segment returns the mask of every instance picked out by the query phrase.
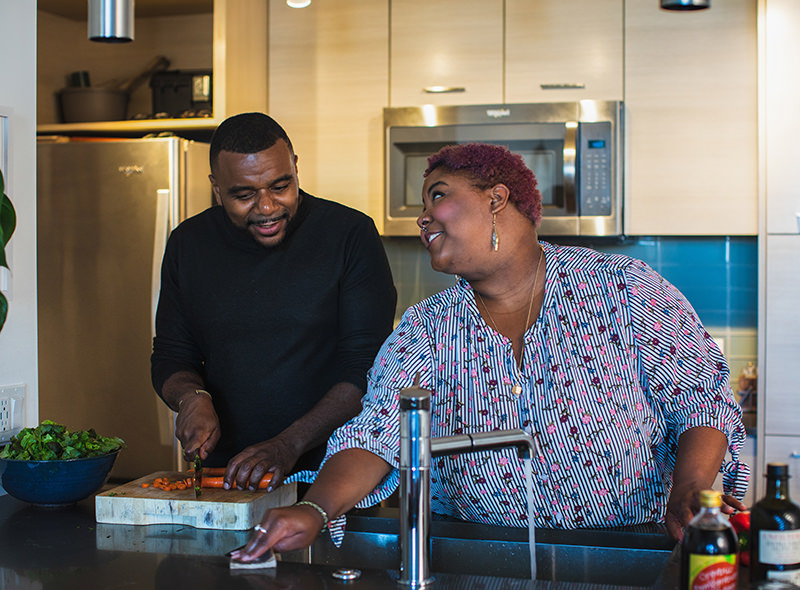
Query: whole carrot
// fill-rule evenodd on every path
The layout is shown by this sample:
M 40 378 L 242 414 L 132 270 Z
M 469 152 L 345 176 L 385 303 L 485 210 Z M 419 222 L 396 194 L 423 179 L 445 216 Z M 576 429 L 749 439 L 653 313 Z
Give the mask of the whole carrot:
M 202 480 L 202 488 L 224 488 L 224 476 L 205 477 L 205 475 Z M 258 485 L 258 489 L 266 489 L 268 486 L 272 478 L 272 474 L 266 474 L 260 481 Z

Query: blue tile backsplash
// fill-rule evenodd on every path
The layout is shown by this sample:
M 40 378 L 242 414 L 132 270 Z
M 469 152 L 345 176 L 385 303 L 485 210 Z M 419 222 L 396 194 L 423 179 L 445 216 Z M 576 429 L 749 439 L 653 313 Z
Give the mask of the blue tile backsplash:
M 553 243 L 581 245 L 606 252 L 623 254 L 643 260 L 678 288 L 689 300 L 706 327 L 755 328 L 757 324 L 757 239 L 753 237 L 641 237 L 628 239 L 623 243 L 608 241 L 553 239 Z M 398 316 L 410 305 L 453 284 L 454 277 L 435 272 L 430 267 L 428 254 L 417 238 L 390 238 L 383 238 L 398 291 Z
M 602 251 L 623 254 L 643 260 L 678 288 L 688 299 L 711 334 L 720 342 L 731 366 L 731 379 L 734 386 L 742 366 L 757 359 L 757 301 L 758 279 L 757 259 L 758 247 L 756 237 L 721 236 L 717 237 L 642 237 L 628 238 L 624 241 L 596 239 L 542 239 L 553 243 L 581 245 Z M 398 293 L 397 319 L 411 305 L 453 284 L 455 277 L 433 271 L 430 266 L 428 254 L 417 237 L 384 237 L 383 241 L 388 255 Z

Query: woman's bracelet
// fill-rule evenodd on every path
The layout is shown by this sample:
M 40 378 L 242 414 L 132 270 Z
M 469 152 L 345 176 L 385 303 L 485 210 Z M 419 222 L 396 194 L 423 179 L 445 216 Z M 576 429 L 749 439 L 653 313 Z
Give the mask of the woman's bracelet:
M 323 530 L 327 527 L 330 521 L 329 517 L 326 511 L 322 507 L 315 503 L 307 500 L 303 500 L 296 503 L 295 506 L 306 505 L 311 507 L 317 511 L 321 515 L 323 519 L 323 526 L 320 528 Z

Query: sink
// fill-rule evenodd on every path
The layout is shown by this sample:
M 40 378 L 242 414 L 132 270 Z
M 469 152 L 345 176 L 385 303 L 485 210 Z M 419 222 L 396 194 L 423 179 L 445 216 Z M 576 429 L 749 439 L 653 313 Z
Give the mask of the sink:
M 536 529 L 537 579 L 632 587 L 649 587 L 656 584 L 674 548 L 675 542 L 668 537 L 662 525 L 642 525 L 636 527 L 572 530 Z M 434 521 L 431 527 L 431 570 L 433 574 L 466 574 L 530 579 L 530 556 L 527 541 L 528 529 L 512 529 L 455 521 Z M 340 567 L 398 570 L 399 554 L 397 509 L 378 508 L 367 511 L 357 511 L 348 516 L 345 538 L 340 548 L 335 547 L 327 534 L 321 535 L 312 547 L 310 553 L 310 563 Z M 295 560 L 299 557 L 284 555 L 284 559 Z

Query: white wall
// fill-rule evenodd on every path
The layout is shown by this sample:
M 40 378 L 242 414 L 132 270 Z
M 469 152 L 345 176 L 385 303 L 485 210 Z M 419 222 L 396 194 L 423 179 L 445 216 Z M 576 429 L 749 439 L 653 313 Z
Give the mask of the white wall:
M 37 11 L 36 0 L 3 0 L 0 4 L 0 114 L 9 115 L 7 154 L 8 168 L 3 170 L 6 181 L 6 192 L 14 205 L 17 215 L 17 228 L 9 245 L 8 260 L 11 271 L 6 296 L 9 301 L 9 309 L 6 324 L 0 332 L 0 387 L 21 384 L 26 386 L 26 396 L 24 426 L 31 426 L 38 423 L 37 307 L 36 282 L 36 21 Z

